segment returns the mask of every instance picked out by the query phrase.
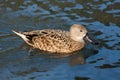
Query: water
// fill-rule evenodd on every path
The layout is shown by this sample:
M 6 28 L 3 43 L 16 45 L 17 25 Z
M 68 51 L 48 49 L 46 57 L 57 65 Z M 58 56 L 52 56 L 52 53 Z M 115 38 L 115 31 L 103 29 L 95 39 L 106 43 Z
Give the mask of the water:
M 49 0 L 18 0 L 20 1 L 14 0 L 1 0 L 0 3 L 0 80 L 119 80 L 120 78 L 119 73 L 120 75 L 120 19 L 120 1 L 118 0 L 89 0 L 91 1 L 85 0 L 64 0 L 60 1 L 54 0 L 47 1 Z M 23 40 L 14 34 L 14 33 L 10 30 L 15 29 L 23 31 L 26 31 L 38 29 L 52 28 L 57 29 L 69 30 L 70 26 L 71 25 L 75 23 L 85 25 L 88 30 L 90 35 L 95 39 L 100 42 L 100 45 L 96 46 L 92 45 L 91 44 L 87 42 L 87 46 L 81 51 L 80 51 L 75 54 L 71 55 L 46 54 L 44 54 L 48 52 L 38 51 L 34 51 L 31 53 L 36 54 L 30 58 L 32 59 L 27 59 L 29 50 L 30 48 Z

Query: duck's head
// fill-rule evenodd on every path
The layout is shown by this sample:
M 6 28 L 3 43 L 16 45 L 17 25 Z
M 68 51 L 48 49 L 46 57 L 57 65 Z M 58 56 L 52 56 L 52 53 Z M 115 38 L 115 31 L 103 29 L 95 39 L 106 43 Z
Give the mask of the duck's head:
M 95 44 L 99 44 L 95 42 L 89 38 L 87 29 L 82 25 L 78 24 L 73 24 L 70 29 L 70 37 L 74 40 L 79 42 L 83 41 L 84 38 L 88 40 L 90 43 Z

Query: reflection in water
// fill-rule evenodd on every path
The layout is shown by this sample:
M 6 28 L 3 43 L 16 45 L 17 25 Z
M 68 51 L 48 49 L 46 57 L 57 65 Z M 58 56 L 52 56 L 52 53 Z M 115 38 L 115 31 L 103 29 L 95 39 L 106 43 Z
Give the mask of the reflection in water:
M 81 51 L 74 52 L 73 54 L 64 54 L 56 53 L 52 53 L 44 51 L 41 51 L 37 49 L 35 50 L 30 54 L 34 54 L 30 56 L 27 57 L 31 59 L 34 58 L 39 57 L 37 58 L 41 57 L 44 58 L 42 57 L 47 58 L 59 58 L 57 59 L 62 58 L 66 58 L 64 57 L 69 58 L 70 58 L 70 63 L 69 61 L 70 66 L 80 65 L 81 64 L 85 64 L 85 58 L 86 56 L 83 56 L 81 52 Z M 89 56 L 87 56 L 87 57 L 88 57 Z
M 11 1 L 7 0 L 9 1 L 1 1 L 0 10 L 1 10 L 1 14 L 9 12 L 10 13 L 6 14 L 7 16 L 12 17 L 17 17 L 21 16 L 34 17 L 39 16 L 38 19 L 40 18 L 40 21 L 44 19 L 48 19 L 57 17 L 61 17 L 61 19 L 73 19 L 77 21 L 85 21 L 97 20 L 107 25 L 111 23 L 111 22 L 117 24 L 115 25 L 119 25 L 119 16 L 120 18 L 119 11 L 119 4 L 120 4 L 118 0 L 110 1 L 93 1 L 95 0 L 90 1 L 86 1 L 80 0 L 82 1 L 77 0 L 63 1 L 54 1 L 56 0 L 49 1 L 45 1 L 39 0 L 31 1 L 23 0 L 19 1 L 13 0 L 15 1 Z M 113 9 L 112 10 L 112 11 L 109 10 Z M 79 16 L 80 14 L 81 16 L 81 17 Z M 87 19 L 84 18 L 87 17 Z M 114 8 L 114 12 L 113 10 Z M 89 19 L 90 17 L 90 20 Z
M 81 64 L 85 64 L 85 60 L 83 56 L 82 55 L 80 56 L 79 54 L 78 56 L 71 59 L 70 64 L 72 66 L 78 65 Z

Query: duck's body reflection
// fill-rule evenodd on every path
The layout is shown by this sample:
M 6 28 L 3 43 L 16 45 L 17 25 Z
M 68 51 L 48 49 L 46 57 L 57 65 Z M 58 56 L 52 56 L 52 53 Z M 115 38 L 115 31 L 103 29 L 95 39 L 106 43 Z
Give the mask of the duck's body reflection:
M 69 64 L 70 66 L 81 65 L 86 63 L 86 60 L 88 57 L 98 53 L 98 52 L 96 52 L 96 50 L 91 50 L 91 52 L 88 51 L 86 48 L 85 50 L 84 49 L 82 51 L 78 51 L 73 53 L 73 54 L 60 54 L 58 53 L 56 54 L 56 53 L 48 53 L 49 52 L 41 51 L 37 49 L 37 50 L 34 50 L 32 53 L 34 53 L 34 55 L 32 57 L 36 58 L 34 57 L 51 58 L 51 59 L 56 59 L 57 58 L 57 59 L 61 59 L 64 58 L 66 61 L 63 61 L 63 62 L 66 62 L 67 61 L 67 62 L 69 62 Z M 66 59 L 65 58 L 66 58 Z M 60 62 L 61 62 L 61 61 Z

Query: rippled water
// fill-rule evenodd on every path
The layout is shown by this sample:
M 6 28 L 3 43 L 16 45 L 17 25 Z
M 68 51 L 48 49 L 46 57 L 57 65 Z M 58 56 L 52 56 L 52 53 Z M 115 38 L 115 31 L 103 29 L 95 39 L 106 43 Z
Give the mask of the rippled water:
M 0 80 L 119 80 L 120 78 L 119 73 L 120 75 L 120 0 L 65 0 L 60 0 L 62 1 L 54 0 L 1 0 L 0 3 Z M 100 45 L 96 46 L 87 43 L 87 45 L 83 50 L 78 52 L 75 54 L 67 56 L 66 55 L 46 54 L 47 52 L 39 51 L 34 51 L 31 53 L 36 54 L 30 58 L 32 59 L 27 59 L 30 47 L 20 38 L 14 34 L 14 33 L 10 30 L 15 29 L 23 31 L 27 31 L 36 29 L 40 29 L 51 28 L 58 29 L 69 30 L 70 26 L 71 25 L 75 23 L 82 24 L 86 26 L 88 30 L 90 35 L 95 39 L 97 39 L 100 43 Z

